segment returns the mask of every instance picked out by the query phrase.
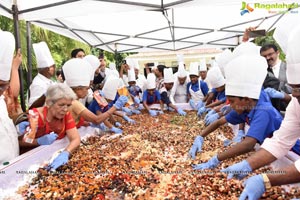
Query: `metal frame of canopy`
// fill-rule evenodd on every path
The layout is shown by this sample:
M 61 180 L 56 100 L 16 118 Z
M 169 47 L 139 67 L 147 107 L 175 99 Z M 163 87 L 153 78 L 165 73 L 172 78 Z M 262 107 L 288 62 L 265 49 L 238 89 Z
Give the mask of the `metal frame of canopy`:
M 169 25 L 158 28 L 137 33 L 133 35 L 110 32 L 91 30 L 84 28 L 78 28 L 70 26 L 63 18 L 57 18 L 53 17 L 51 22 L 44 20 L 27 20 L 26 18 L 22 17 L 27 23 L 27 45 L 29 47 L 31 43 L 30 34 L 30 23 L 32 23 L 48 29 L 54 31 L 53 28 L 69 33 L 67 36 L 84 42 L 91 46 L 101 48 L 113 52 L 138 52 L 144 49 L 174 51 L 199 47 L 203 45 L 212 45 L 218 47 L 233 47 L 239 45 L 239 37 L 243 35 L 243 30 L 232 30 L 232 29 L 244 24 L 258 22 L 259 25 L 268 19 L 277 17 L 274 22 L 268 29 L 269 31 L 284 14 L 280 13 L 243 22 L 233 24 L 216 29 L 210 28 L 186 26 L 176 26 L 174 22 L 174 6 L 184 5 L 185 3 L 196 2 L 195 0 L 182 0 L 174 1 L 165 4 L 163 0 L 158 4 L 129 1 L 97 0 L 83 2 L 101 2 L 121 5 L 126 6 L 126 5 L 135 6 L 144 10 L 161 12 Z M 0 14 L 6 11 L 6 16 L 9 16 L 14 19 L 14 23 L 16 43 L 16 48 L 20 48 L 20 38 L 18 24 L 19 16 L 49 8 L 56 8 L 74 3 L 82 2 L 84 0 L 65 0 L 29 8 L 18 10 L 17 0 L 13 0 L 11 9 L 0 2 Z M 188 40 L 200 36 L 207 35 L 216 32 L 224 32 L 231 33 L 234 35 L 217 38 L 205 42 L 201 41 Z M 21 67 L 19 70 L 21 86 L 20 90 L 22 110 L 25 110 L 25 106 L 22 70 Z M 168 28 L 170 32 L 170 39 L 146 36 L 152 33 L 158 33 L 161 31 L 166 31 Z M 28 57 L 28 72 L 27 79 L 29 85 L 32 79 L 32 62 L 31 57 Z M 130 38 L 147 40 L 148 45 L 131 44 L 127 42 Z M 175 33 L 180 30 L 190 31 L 192 33 L 180 38 L 175 38 Z M 81 33 L 88 33 L 96 39 L 97 43 L 90 43 Z M 102 40 L 99 35 L 115 36 L 119 38 L 106 41 Z M 176 47 L 176 43 L 183 43 L 186 45 L 182 47 Z M 236 38 L 233 43 L 227 43 L 224 41 Z M 172 48 L 160 47 L 167 44 L 171 44 Z M 169 19 L 168 10 L 171 10 L 171 19 Z M 31 48 L 27 48 L 28 50 L 28 55 L 31 55 Z M 116 48 L 122 46 L 122 50 Z M 200 31 L 197 33 L 191 31 L 193 31 Z

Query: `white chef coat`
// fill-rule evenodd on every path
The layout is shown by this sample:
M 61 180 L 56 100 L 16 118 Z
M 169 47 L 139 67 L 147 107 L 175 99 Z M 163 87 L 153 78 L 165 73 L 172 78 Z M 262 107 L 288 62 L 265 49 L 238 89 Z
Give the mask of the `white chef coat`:
M 15 127 L 11 119 L 9 118 L 5 101 L 3 95 L 1 95 L 0 98 L 0 145 L 1 149 L 0 154 L 0 165 L 1 165 L 5 162 L 9 161 L 13 159 L 19 155 L 19 150 L 18 135 Z
M 170 96 L 170 102 L 171 100 L 172 104 L 179 103 L 187 103 L 187 84 L 190 80 L 187 78 L 184 84 L 182 86 L 179 82 L 177 78 L 176 77 L 174 84 L 173 88 L 172 88 Z
M 30 91 L 30 96 L 28 104 L 29 106 L 29 108 L 32 104 L 33 103 L 46 92 L 49 87 L 50 86 L 54 84 L 55 82 L 39 73 L 38 73 L 36 77 L 33 80 L 31 84 L 29 89 Z
M 290 149 L 294 146 L 297 140 L 300 136 L 300 106 L 298 100 L 295 98 L 293 96 L 291 101 L 286 109 L 286 111 L 284 119 L 280 127 L 277 131 L 275 131 L 272 138 L 266 138 L 264 142 L 261 147 L 268 151 L 278 159 L 286 155 Z M 300 172 L 300 161 L 296 161 L 295 165 L 298 171 Z

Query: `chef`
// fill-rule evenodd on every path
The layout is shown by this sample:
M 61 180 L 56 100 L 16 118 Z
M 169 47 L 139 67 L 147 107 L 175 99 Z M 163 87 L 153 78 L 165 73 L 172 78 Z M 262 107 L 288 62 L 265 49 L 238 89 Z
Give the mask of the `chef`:
M 253 170 L 257 169 L 285 156 L 291 148 L 296 142 L 299 137 L 300 129 L 300 78 L 299 80 L 300 72 L 300 58 L 298 52 L 300 41 L 299 35 L 300 33 L 300 25 L 295 25 L 294 29 L 285 29 L 286 25 L 290 25 L 290 22 L 286 21 L 282 21 L 281 25 L 275 30 L 283 34 L 287 35 L 288 40 L 284 45 L 282 40 L 280 44 L 286 48 L 287 76 L 288 85 L 287 85 L 292 92 L 292 99 L 287 108 L 286 111 L 285 117 L 279 130 L 275 132 L 273 138 L 267 138 L 262 145 L 260 150 L 245 160 L 223 170 L 229 174 L 228 178 L 232 178 L 234 176 L 241 178 L 245 177 L 245 172 L 250 172 Z M 251 200 L 260 198 L 264 192 L 272 186 L 274 186 L 300 182 L 300 160 L 297 160 L 295 163 L 280 170 L 286 172 L 282 174 L 260 174 L 251 177 L 245 181 L 245 186 L 240 198 L 242 200 L 247 198 Z M 234 174 L 233 171 L 236 173 L 240 172 L 242 174 Z
M 279 128 L 282 120 L 282 117 L 278 111 L 274 108 L 270 102 L 265 101 L 261 94 L 262 92 L 262 85 L 267 72 L 267 64 L 266 60 L 258 54 L 243 54 L 235 58 L 227 64 L 225 69 L 226 81 L 226 96 L 233 110 L 225 116 L 214 122 L 204 129 L 196 139 L 189 153 L 193 157 L 195 157 L 195 153 L 201 149 L 203 142 L 203 137 L 205 137 L 211 132 L 215 130 L 220 126 L 228 122 L 235 125 L 246 122 L 250 127 L 244 140 L 231 147 L 225 151 L 214 156 L 207 162 L 194 166 L 194 169 L 200 169 L 215 168 L 222 161 L 252 151 L 256 143 L 262 144 L 266 137 L 271 137 L 274 131 Z
M 205 81 L 207 76 L 207 68 L 206 61 L 205 59 L 201 59 L 200 61 L 199 74 L 200 77 L 202 81 Z
M 209 89 L 206 83 L 200 79 L 199 78 L 198 63 L 196 62 L 192 63 L 191 63 L 189 71 L 190 81 L 187 85 L 187 94 L 189 103 L 192 108 L 192 109 L 197 110 L 203 106 L 203 102 L 202 101 L 207 94 Z
M 1 70 L 0 77 L 0 144 L 1 148 L 0 155 L 0 166 L 4 164 L 13 159 L 19 155 L 19 150 L 18 135 L 15 127 L 12 121 L 9 117 L 6 104 L 4 98 L 3 93 L 8 87 L 10 83 L 10 79 L 11 71 L 13 56 L 15 45 L 15 41 L 14 37 L 10 32 L 2 31 L 0 29 L 0 41 L 1 45 L 0 52 L 0 72 Z
M 33 44 L 33 48 L 36 56 L 37 63 L 38 73 L 31 83 L 29 90 L 29 107 L 39 98 L 46 93 L 48 87 L 54 84 L 54 81 L 51 80 L 51 77 L 55 75 L 55 63 L 52 57 L 49 49 L 46 43 L 44 42 L 39 42 L 41 43 L 37 43 Z
M 179 103 L 186 103 L 188 102 L 187 97 L 187 85 L 190 80 L 188 74 L 188 72 L 184 69 L 184 65 L 182 61 L 181 63 L 179 63 L 178 71 L 175 76 L 175 79 L 173 87 L 170 94 L 170 102 L 171 100 L 172 104 Z

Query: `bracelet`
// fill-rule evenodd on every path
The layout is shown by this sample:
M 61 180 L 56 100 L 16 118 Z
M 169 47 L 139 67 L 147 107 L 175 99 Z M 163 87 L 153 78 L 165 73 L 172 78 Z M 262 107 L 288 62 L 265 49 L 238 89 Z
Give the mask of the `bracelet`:
M 264 184 L 266 189 L 270 189 L 271 188 L 271 184 L 269 179 L 267 175 L 266 174 L 262 174 Z

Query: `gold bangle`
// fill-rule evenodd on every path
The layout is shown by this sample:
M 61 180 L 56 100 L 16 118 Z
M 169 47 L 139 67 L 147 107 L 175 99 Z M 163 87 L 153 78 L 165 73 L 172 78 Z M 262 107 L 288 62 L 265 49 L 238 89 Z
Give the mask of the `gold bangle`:
M 269 179 L 267 175 L 266 174 L 262 174 L 263 179 L 264 183 L 266 189 L 270 189 L 271 188 L 271 184 Z

